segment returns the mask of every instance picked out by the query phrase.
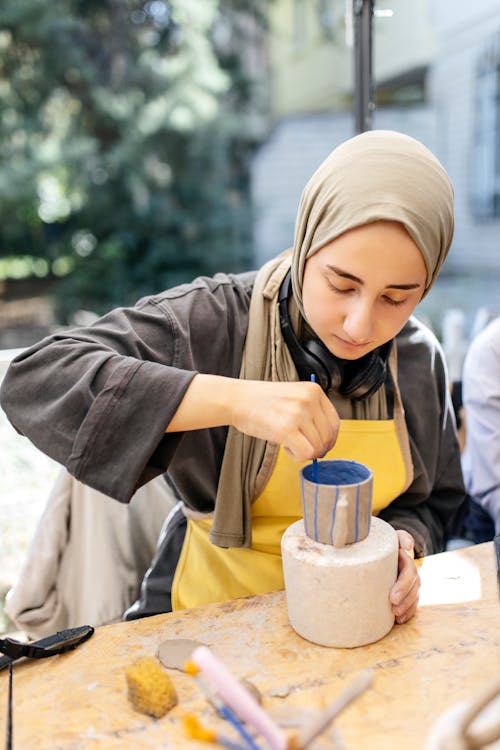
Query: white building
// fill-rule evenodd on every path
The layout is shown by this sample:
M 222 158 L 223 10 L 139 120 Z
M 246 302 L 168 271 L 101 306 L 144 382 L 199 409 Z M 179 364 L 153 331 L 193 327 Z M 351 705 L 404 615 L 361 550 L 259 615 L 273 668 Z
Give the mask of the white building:
M 500 305 L 500 0 L 431 0 L 381 0 L 375 3 L 376 16 L 373 20 L 373 56 L 377 101 L 372 127 L 401 130 L 422 140 L 442 161 L 454 183 L 456 198 L 456 229 L 453 247 L 438 285 L 421 306 L 438 328 L 443 311 L 452 306 L 465 311 L 469 328 L 479 306 L 493 308 Z M 256 155 L 253 165 L 253 199 L 255 214 L 255 242 L 258 264 L 292 243 L 295 214 L 301 190 L 318 164 L 338 143 L 354 134 L 354 120 L 351 103 L 353 50 L 346 45 L 345 3 L 338 0 L 315 3 L 286 0 L 276 0 L 271 18 L 271 111 L 269 136 Z M 330 8 L 328 36 L 322 27 L 326 7 Z M 322 8 L 323 16 L 312 10 Z

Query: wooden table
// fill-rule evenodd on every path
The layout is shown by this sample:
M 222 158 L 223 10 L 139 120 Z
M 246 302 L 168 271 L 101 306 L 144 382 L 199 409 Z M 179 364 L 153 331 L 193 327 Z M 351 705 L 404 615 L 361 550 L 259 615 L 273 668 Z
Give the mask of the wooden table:
M 374 670 L 374 686 L 341 714 L 333 730 L 341 733 L 346 750 L 421 750 L 432 722 L 448 707 L 474 694 L 500 672 L 500 605 L 493 543 L 489 543 L 425 558 L 421 566 L 422 590 L 420 611 L 410 623 L 394 627 L 388 636 L 373 645 L 348 650 L 319 647 L 302 639 L 289 627 L 283 591 L 151 618 L 97 628 L 93 637 L 74 651 L 42 661 L 25 661 L 14 668 L 14 750 L 127 750 L 131 748 L 207 748 L 185 736 L 181 718 L 185 713 L 196 713 L 204 723 L 228 732 L 222 720 L 216 717 L 191 677 L 175 670 L 170 671 L 179 695 L 179 705 L 158 721 L 134 711 L 127 699 L 124 669 L 138 658 L 155 655 L 159 644 L 170 637 L 192 638 L 207 643 L 236 676 L 248 678 L 262 691 L 263 705 L 275 718 L 300 720 L 327 705 L 364 667 Z M 5 740 L 8 669 L 0 674 L 0 744 Z M 334 747 L 332 740 L 324 739 L 311 747 Z

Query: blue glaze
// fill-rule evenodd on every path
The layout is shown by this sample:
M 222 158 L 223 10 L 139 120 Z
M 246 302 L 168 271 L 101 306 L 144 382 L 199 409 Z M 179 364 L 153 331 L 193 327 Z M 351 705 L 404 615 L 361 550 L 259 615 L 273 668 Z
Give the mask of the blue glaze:
M 341 486 L 358 484 L 368 480 L 371 474 L 371 470 L 365 465 L 355 461 L 339 459 L 337 460 L 326 460 L 318 461 L 316 467 L 312 464 L 305 466 L 302 470 L 302 474 L 304 478 L 311 482 L 327 485 L 336 485 Z
M 314 538 L 318 540 L 318 500 L 319 486 L 316 482 L 315 488 L 314 507 Z M 313 465 L 313 473 L 314 471 L 314 463 Z
M 333 545 L 334 537 L 334 531 L 337 505 L 339 498 L 339 485 L 336 488 L 336 493 L 335 500 L 333 508 L 332 516 L 332 520 L 329 533 L 331 542 Z M 316 540 L 318 537 L 316 535 Z
M 305 533 L 314 540 L 319 541 L 319 502 L 330 508 L 329 534 L 326 541 L 324 532 L 321 536 L 324 543 L 334 544 L 334 535 L 337 509 L 342 487 L 351 487 L 356 490 L 351 493 L 351 499 L 355 506 L 353 517 L 354 527 L 350 543 L 359 541 L 361 504 L 362 497 L 365 493 L 361 489 L 372 479 L 372 471 L 365 465 L 357 461 L 342 459 L 317 461 L 316 466 L 312 463 L 302 468 L 300 472 L 300 479 L 303 502 L 305 497 L 305 483 L 313 485 L 310 512 L 309 516 L 304 506 L 304 515 Z M 327 508 L 323 508 L 322 512 L 323 516 Z M 319 478 L 315 481 L 316 473 Z
M 303 504 L 303 509 L 304 523 L 305 531 L 308 536 L 311 536 L 310 529 L 308 528 L 307 521 L 307 516 L 304 505 Z M 300 472 L 301 492 L 301 497 L 304 498 L 304 475 L 302 471 Z
M 313 470 L 313 480 L 316 484 L 318 482 L 317 463 L 318 463 L 317 459 L 313 459 L 313 464 L 312 462 Z M 310 377 L 312 383 L 316 382 L 316 377 L 314 373 L 312 373 Z

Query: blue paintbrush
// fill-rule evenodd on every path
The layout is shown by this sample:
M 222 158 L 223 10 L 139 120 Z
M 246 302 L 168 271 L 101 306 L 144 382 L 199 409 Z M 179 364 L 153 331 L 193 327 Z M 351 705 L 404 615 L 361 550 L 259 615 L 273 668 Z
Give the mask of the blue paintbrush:
M 313 464 L 312 474 L 313 482 L 317 484 L 318 482 L 318 464 L 317 459 L 313 459 L 312 466 Z M 310 377 L 311 381 L 312 382 L 316 382 L 316 378 L 314 373 L 312 373 Z

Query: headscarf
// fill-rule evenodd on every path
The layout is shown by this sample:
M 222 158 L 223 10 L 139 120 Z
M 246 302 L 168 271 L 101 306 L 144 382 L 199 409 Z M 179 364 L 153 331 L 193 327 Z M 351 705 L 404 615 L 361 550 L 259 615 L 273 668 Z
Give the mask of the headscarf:
M 451 244 L 454 226 L 453 203 L 453 189 L 448 175 L 438 160 L 423 144 L 407 135 L 392 131 L 376 130 L 363 133 L 343 143 L 332 152 L 314 173 L 303 191 L 296 220 L 292 268 L 292 283 L 295 300 L 302 314 L 302 283 L 306 260 L 321 248 L 348 230 L 379 220 L 393 220 L 402 224 L 421 251 L 427 270 L 426 292 L 430 289 L 445 259 Z
M 365 132 L 339 145 L 317 169 L 303 191 L 296 220 L 293 250 L 264 265 L 257 275 L 250 304 L 248 329 L 239 378 L 261 380 L 298 380 L 297 372 L 281 334 L 277 301 L 280 284 L 291 266 L 293 295 L 290 301 L 290 314 L 295 331 L 299 331 L 304 319 L 302 303 L 302 284 L 306 259 L 348 230 L 380 220 L 400 221 L 420 250 L 427 268 L 426 293 L 432 286 L 449 250 L 453 234 L 453 191 L 449 177 L 437 158 L 420 142 L 402 133 L 381 130 Z M 230 426 L 222 465 L 210 538 L 213 543 L 223 547 L 251 546 L 251 506 L 270 476 L 279 446 L 245 435 Z M 407 487 L 411 482 L 412 472 L 408 438 L 397 382 L 396 346 L 393 346 L 389 365 L 395 385 L 395 420 L 407 468 Z M 384 419 L 385 391 L 383 386 L 354 412 L 355 418 Z M 346 413 L 338 396 L 332 399 L 341 416 Z

